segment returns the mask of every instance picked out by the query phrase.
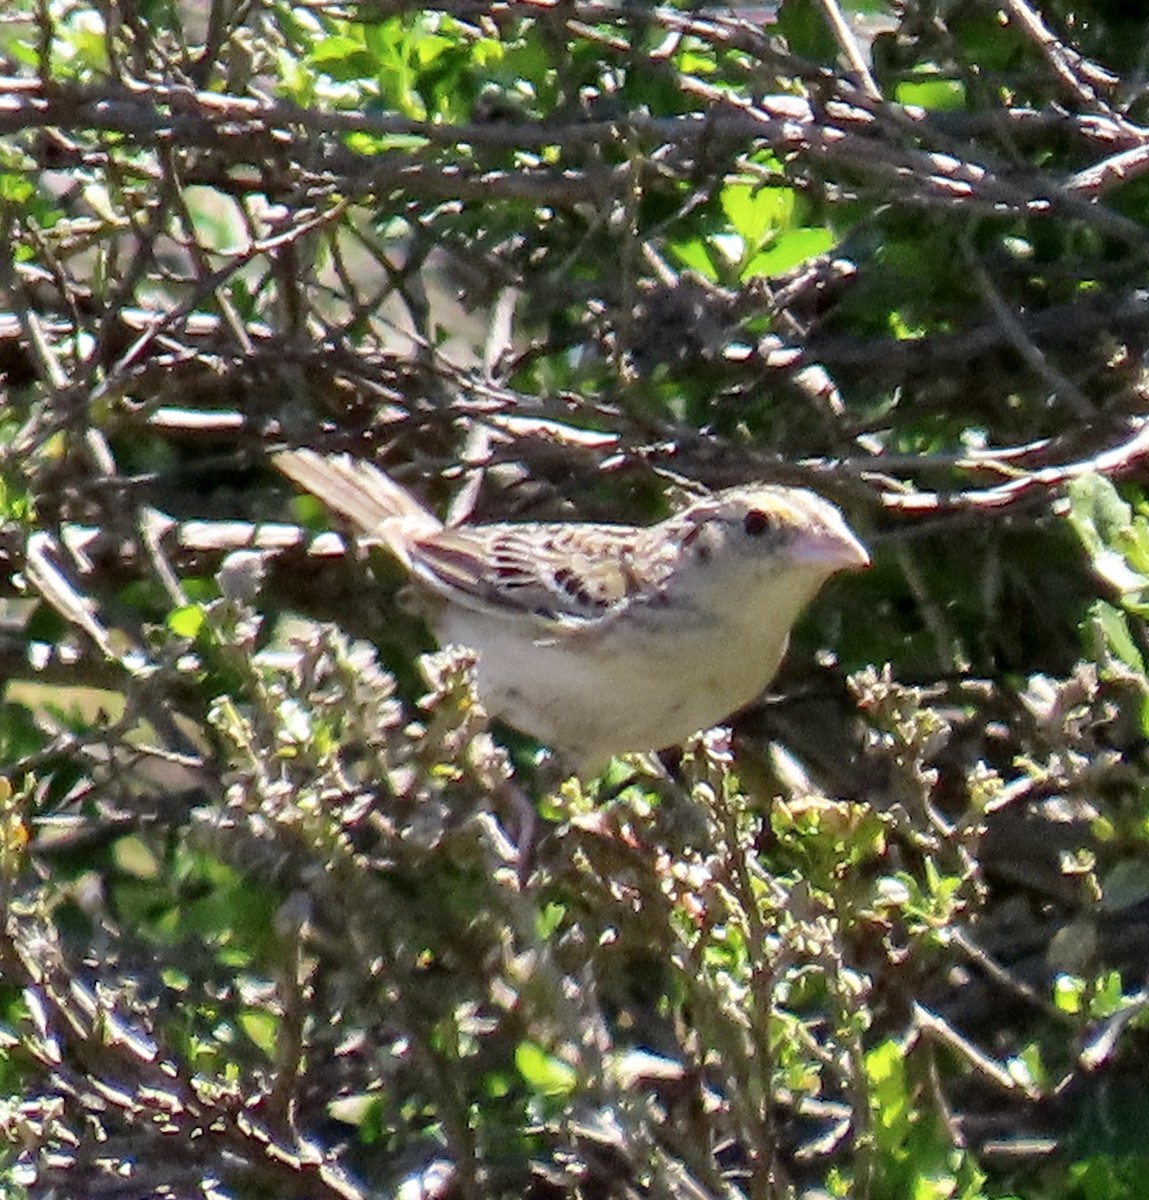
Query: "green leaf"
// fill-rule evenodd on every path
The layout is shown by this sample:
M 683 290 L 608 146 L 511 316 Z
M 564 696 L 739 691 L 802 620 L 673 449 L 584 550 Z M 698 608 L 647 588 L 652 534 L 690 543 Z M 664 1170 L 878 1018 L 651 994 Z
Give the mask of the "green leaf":
M 353 1093 L 338 1097 L 330 1102 L 327 1107 L 328 1114 L 339 1121 L 357 1128 L 358 1139 L 365 1144 L 369 1145 L 377 1141 L 382 1132 L 382 1120 L 385 1103 L 383 1095 L 377 1092 L 366 1091 Z
M 335 35 L 318 42 L 312 49 L 309 60 L 314 67 L 332 79 L 342 82 L 367 78 L 375 74 L 378 64 L 375 57 L 361 40 L 343 35 Z
M 1092 625 L 1100 635 L 1102 646 L 1095 645 L 1095 651 L 1103 655 L 1107 651 L 1124 666 L 1142 676 L 1146 674 L 1144 659 L 1132 635 L 1127 615 L 1119 609 L 1104 601 L 1096 601 L 1089 610 L 1086 625 Z
M 565 905 L 557 902 L 550 902 L 542 907 L 536 916 L 536 935 L 543 941 L 549 940 L 555 933 L 567 915 L 567 909 Z
M 34 187 L 26 177 L 8 172 L 2 172 L 0 176 L 0 201 L 16 204 L 22 204 L 31 198 L 34 192 Z
M 904 1048 L 892 1039 L 887 1039 L 866 1054 L 865 1063 L 878 1143 L 885 1150 L 892 1151 L 902 1147 L 910 1130 L 912 1111 L 907 1092 Z
M 165 622 L 169 630 L 177 636 L 192 639 L 198 635 L 203 626 L 206 616 L 204 608 L 197 604 L 190 604 L 177 609 L 168 614 Z
M 397 133 L 379 136 L 360 132 L 347 135 L 346 142 L 348 149 L 365 156 L 396 151 L 408 153 L 423 149 L 429 144 L 427 139 L 421 135 Z
M 250 1040 L 270 1057 L 275 1049 L 279 1023 L 278 1018 L 268 1010 L 250 1008 L 240 1013 L 238 1021 L 240 1027 Z
M 138 837 L 124 837 L 116 843 L 113 850 L 113 858 L 120 870 L 141 880 L 154 879 L 159 876 L 162 865 L 150 846 Z
M 899 83 L 895 89 L 895 98 L 900 104 L 910 105 L 933 111 L 952 111 L 961 110 L 966 107 L 966 95 L 964 86 L 959 80 L 941 79 L 919 81 L 910 81 Z
M 772 248 L 756 255 L 744 269 L 742 278 L 767 277 L 783 273 L 799 263 L 828 251 L 834 243 L 834 237 L 829 229 L 809 227 L 791 231 L 782 236 Z
M 750 248 L 759 247 L 767 237 L 787 224 L 792 217 L 794 205 L 793 189 L 756 186 L 736 182 L 723 188 L 720 198 L 722 208 L 734 230 L 740 235 Z
M 549 1096 L 569 1095 L 574 1089 L 577 1081 L 576 1073 L 573 1068 L 547 1053 L 535 1043 L 521 1041 L 515 1051 L 515 1066 L 532 1091 Z
M 1054 1005 L 1059 1011 L 1072 1015 L 1082 1010 L 1085 982 L 1079 977 L 1066 974 L 1060 974 L 1054 979 L 1052 996 Z
M 711 281 L 717 280 L 718 275 L 712 257 L 705 243 L 700 239 L 692 239 L 688 241 L 673 243 L 669 247 L 671 251 L 684 267 Z
M 1070 501 L 1069 521 L 1090 557 L 1109 545 L 1132 523 L 1132 509 L 1121 498 L 1113 484 L 1108 479 L 1096 474 L 1088 474 L 1071 481 L 1067 489 Z

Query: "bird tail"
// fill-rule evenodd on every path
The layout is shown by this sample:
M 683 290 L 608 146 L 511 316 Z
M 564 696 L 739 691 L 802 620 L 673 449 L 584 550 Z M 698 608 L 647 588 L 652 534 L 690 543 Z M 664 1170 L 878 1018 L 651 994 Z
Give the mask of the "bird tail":
M 286 476 L 354 525 L 358 533 L 386 544 L 406 565 L 410 566 L 409 541 L 440 532 L 443 524 L 408 492 L 371 463 L 343 454 L 326 456 L 309 449 L 298 449 L 275 454 L 273 464 Z

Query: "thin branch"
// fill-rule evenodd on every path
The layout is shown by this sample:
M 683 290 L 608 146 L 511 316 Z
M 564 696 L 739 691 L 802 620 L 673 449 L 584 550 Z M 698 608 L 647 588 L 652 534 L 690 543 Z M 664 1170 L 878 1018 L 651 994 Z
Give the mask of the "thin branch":
M 1030 1100 L 1040 1099 L 1040 1092 L 1032 1086 L 1016 1078 L 1003 1066 L 962 1035 L 942 1018 L 916 1002 L 912 1006 L 915 1029 L 933 1041 L 951 1050 L 980 1076 L 1004 1092 L 1023 1095 Z
M 859 45 L 839 5 L 836 0 L 818 0 L 824 16 L 851 70 L 859 82 L 865 95 L 871 100 L 879 103 L 883 101 L 883 96 L 871 72 Z
M 907 512 L 924 512 L 965 508 L 984 509 L 998 509 L 1016 503 L 1033 491 L 1057 488 L 1082 475 L 1096 473 L 1108 476 L 1119 476 L 1133 469 L 1149 456 L 1149 420 L 1140 419 L 1133 423 L 1134 433 L 1123 443 L 1100 452 L 1089 459 L 1036 469 L 997 487 L 948 493 L 934 492 L 882 493 L 882 504 L 889 509 Z M 875 465 L 880 465 L 880 457 L 875 460 Z
M 1017 317 L 1015 309 L 1006 303 L 984 266 L 975 254 L 969 239 L 962 238 L 963 254 L 980 290 L 1010 342 L 1040 378 L 1045 381 L 1060 401 L 1064 403 L 1079 420 L 1087 421 L 1095 415 L 1095 406 L 1065 374 L 1053 365 L 1045 354 L 1026 333 Z
M 1122 125 L 1127 124 L 1099 95 L 1098 89 L 1112 91 L 1120 81 L 1118 77 L 1090 62 L 1059 40 L 1044 23 L 1039 15 L 1023 0 L 1004 0 L 1003 6 L 1012 21 L 1037 45 L 1059 81 L 1072 98 L 1084 109 L 1102 112 L 1108 118 Z

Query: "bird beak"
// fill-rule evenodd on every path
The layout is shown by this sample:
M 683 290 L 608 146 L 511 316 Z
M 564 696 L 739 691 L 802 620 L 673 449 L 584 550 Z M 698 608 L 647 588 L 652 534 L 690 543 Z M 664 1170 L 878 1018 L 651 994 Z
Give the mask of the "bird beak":
M 843 545 L 843 569 L 854 570 L 868 568 L 871 564 L 871 558 L 867 549 L 855 535 L 848 531 L 848 540 Z
M 872 562 L 868 550 L 843 522 L 804 539 L 798 554 L 799 561 L 812 566 L 817 566 L 830 571 L 857 570 L 868 567 Z

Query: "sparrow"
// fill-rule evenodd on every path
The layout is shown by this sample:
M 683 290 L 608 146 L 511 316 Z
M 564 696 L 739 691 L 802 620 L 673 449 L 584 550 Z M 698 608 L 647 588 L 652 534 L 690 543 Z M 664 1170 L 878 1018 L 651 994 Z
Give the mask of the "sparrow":
M 733 487 L 699 499 L 652 527 L 582 522 L 515 522 L 445 525 L 409 492 L 368 461 L 297 448 L 273 456 L 277 469 L 350 523 L 362 544 L 383 544 L 411 575 L 418 609 L 441 644 L 461 644 L 477 652 L 476 690 L 487 711 L 548 746 L 582 776 L 594 776 L 617 754 L 665 749 L 715 724 L 760 695 L 776 674 L 798 615 L 834 573 L 868 566 L 869 555 L 836 506 L 806 489 L 761 484 Z

